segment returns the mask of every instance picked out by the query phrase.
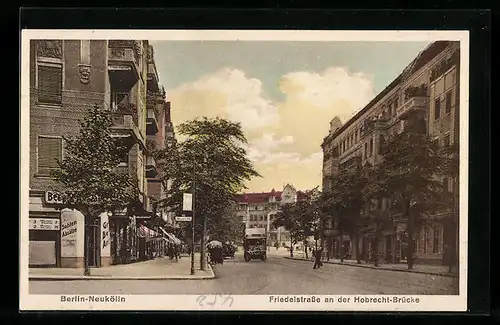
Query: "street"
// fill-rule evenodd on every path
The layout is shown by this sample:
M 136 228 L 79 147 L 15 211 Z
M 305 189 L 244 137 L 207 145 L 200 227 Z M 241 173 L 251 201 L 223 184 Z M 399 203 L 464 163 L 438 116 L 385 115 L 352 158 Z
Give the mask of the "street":
M 458 279 L 454 278 L 412 273 L 370 269 L 343 265 L 326 264 L 319 270 L 312 270 L 313 263 L 286 259 L 281 256 L 270 255 L 265 263 L 257 259 L 246 263 L 240 251 L 233 260 L 226 260 L 223 265 L 218 265 L 214 268 L 217 278 L 210 280 L 101 280 L 91 281 L 87 280 L 75 281 L 30 281 L 30 294 L 193 294 L 241 294 L 246 295 L 265 294 L 369 294 L 410 294 L 423 295 L 428 294 L 445 295 L 458 294 Z

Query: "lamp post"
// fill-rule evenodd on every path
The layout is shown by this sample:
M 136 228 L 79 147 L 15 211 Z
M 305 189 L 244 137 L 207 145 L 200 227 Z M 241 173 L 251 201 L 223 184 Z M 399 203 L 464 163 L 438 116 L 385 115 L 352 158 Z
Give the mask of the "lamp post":
M 192 218 L 191 222 L 192 234 L 191 255 L 191 267 L 190 271 L 191 275 L 195 275 L 195 260 L 194 256 L 195 252 L 195 201 L 196 183 L 195 168 L 193 165 L 193 174 L 192 195 Z

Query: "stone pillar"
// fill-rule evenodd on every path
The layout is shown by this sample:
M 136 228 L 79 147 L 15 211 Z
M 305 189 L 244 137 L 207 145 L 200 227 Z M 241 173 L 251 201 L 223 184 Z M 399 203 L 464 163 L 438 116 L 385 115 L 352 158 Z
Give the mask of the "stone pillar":
M 101 266 L 106 267 L 112 264 L 110 244 L 110 232 L 109 217 L 107 212 L 104 212 L 99 215 L 100 221 L 100 232 L 101 236 L 100 245 L 100 252 Z
M 84 268 L 84 235 L 85 233 L 84 216 L 81 212 L 77 210 L 63 209 L 61 212 L 61 228 L 60 232 L 61 236 L 61 268 Z

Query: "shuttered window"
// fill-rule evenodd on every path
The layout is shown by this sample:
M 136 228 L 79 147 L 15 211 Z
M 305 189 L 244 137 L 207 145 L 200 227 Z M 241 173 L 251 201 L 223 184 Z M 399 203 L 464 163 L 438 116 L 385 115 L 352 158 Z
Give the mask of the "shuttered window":
M 38 173 L 42 175 L 50 175 L 50 172 L 59 167 L 55 159 L 62 159 L 62 138 L 38 137 Z
M 57 104 L 61 104 L 62 94 L 62 66 L 58 66 L 38 65 L 38 100 L 40 103 Z

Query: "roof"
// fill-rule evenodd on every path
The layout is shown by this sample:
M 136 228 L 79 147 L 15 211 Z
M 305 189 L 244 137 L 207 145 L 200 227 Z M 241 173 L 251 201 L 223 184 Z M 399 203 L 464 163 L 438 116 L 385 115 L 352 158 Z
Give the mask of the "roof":
M 344 124 L 340 127 L 332 134 L 325 137 L 322 146 L 329 139 L 335 138 L 349 126 L 353 124 L 361 116 L 374 106 L 379 101 L 402 81 L 404 77 L 415 72 L 445 49 L 449 45 L 450 41 L 437 41 L 432 43 L 421 52 L 417 56 L 403 71 L 398 77 L 397 77 L 383 90 L 362 109 L 358 112 Z
M 276 201 L 281 201 L 282 191 L 276 191 L 273 189 L 269 192 L 258 192 L 238 194 L 235 197 L 235 201 L 238 203 L 256 204 L 263 203 L 269 203 L 270 198 L 274 196 Z M 297 200 L 303 200 L 307 198 L 307 194 L 301 191 L 297 191 Z

